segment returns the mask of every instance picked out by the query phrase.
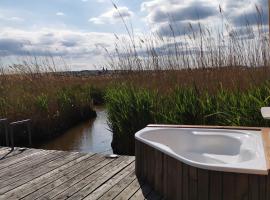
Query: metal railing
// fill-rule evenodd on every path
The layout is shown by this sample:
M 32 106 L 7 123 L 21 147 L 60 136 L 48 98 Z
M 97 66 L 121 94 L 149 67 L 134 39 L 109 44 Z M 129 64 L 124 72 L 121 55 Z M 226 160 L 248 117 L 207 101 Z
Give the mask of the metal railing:
M 2 119 L 0 119 L 0 130 L 3 130 L 4 131 L 5 139 L 6 146 L 10 145 L 9 144 L 8 131 L 8 119 L 6 118 Z
M 13 150 L 14 148 L 14 128 L 20 126 L 25 126 L 27 130 L 28 134 L 28 140 L 30 148 L 32 146 L 32 142 L 31 127 L 31 120 L 29 119 L 27 119 L 25 120 L 13 122 L 9 124 L 10 138 L 11 146 Z

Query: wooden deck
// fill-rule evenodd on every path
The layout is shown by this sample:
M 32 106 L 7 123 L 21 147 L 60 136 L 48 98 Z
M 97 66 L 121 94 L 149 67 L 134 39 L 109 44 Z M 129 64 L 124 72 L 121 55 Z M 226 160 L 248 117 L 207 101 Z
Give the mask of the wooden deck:
M 31 200 L 38 199 L 87 199 L 92 200 L 97 199 L 101 199 L 105 200 L 110 199 L 134 199 L 152 199 L 157 200 L 162 198 L 157 194 L 146 184 L 138 180 L 135 175 L 135 157 L 129 156 L 121 156 L 116 159 L 109 159 L 102 155 L 98 154 L 87 154 L 83 153 L 33 149 L 17 148 L 12 152 L 10 148 L 4 147 L 0 147 L 0 199 L 27 199 Z

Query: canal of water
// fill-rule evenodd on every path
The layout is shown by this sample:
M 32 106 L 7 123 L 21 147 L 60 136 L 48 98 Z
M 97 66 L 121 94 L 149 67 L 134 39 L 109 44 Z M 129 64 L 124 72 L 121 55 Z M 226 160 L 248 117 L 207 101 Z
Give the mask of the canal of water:
M 109 129 L 107 122 L 107 114 L 105 108 L 96 108 L 97 116 L 96 118 L 89 121 L 83 123 L 69 130 L 65 133 L 58 137 L 41 146 L 40 148 L 47 149 L 69 151 L 90 152 L 108 154 L 112 153 L 111 144 L 112 138 L 112 134 Z

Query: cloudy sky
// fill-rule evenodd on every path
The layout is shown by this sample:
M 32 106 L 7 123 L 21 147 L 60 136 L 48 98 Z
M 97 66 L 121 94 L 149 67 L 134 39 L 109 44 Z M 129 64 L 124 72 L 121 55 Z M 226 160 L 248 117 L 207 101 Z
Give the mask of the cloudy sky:
M 169 22 L 172 18 L 179 31 L 178 35 L 183 34 L 188 23 L 196 23 L 199 21 L 208 24 L 216 24 L 220 23 L 219 5 L 223 9 L 227 19 L 236 27 L 241 27 L 248 19 L 250 24 L 256 24 L 256 14 L 255 3 L 263 10 L 263 24 L 268 24 L 267 0 L 144 0 L 113 0 L 118 7 L 118 12 L 113 6 L 111 0 L 0 0 L 0 54 L 2 62 L 6 63 L 10 61 L 15 57 L 23 56 L 29 53 L 36 56 L 43 56 L 50 55 L 63 57 L 68 64 L 71 65 L 73 70 L 89 69 L 93 69 L 103 63 L 104 59 L 104 52 L 103 48 L 113 49 L 115 38 L 114 33 L 119 36 L 123 36 L 127 33 L 119 16 L 119 12 L 126 21 L 131 22 L 134 30 L 138 35 L 146 33 L 150 31 L 154 31 L 166 37 L 170 37 Z

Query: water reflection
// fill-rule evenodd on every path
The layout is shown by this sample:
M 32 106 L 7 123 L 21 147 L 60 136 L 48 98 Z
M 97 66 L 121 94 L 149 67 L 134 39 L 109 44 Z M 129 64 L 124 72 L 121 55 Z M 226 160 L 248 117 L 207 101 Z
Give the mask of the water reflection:
M 64 134 L 49 142 L 41 146 L 42 149 L 49 149 L 69 151 L 91 152 L 98 153 L 102 153 L 106 154 L 108 153 L 112 153 L 111 146 L 112 137 L 112 133 L 108 130 L 109 128 L 107 124 L 107 114 L 105 108 L 97 108 L 97 117 L 93 120 L 83 123 L 71 129 Z

